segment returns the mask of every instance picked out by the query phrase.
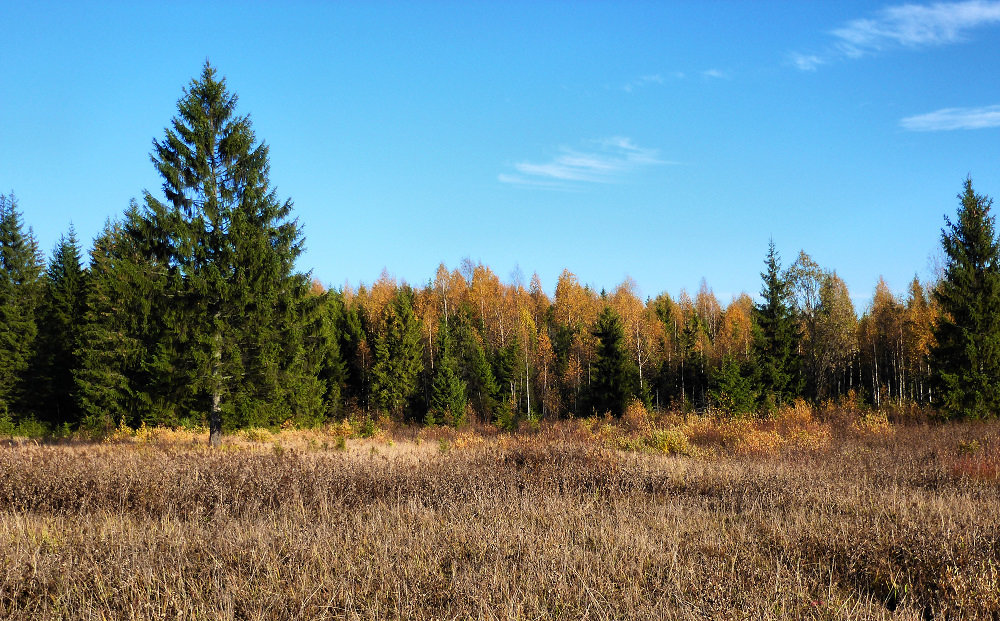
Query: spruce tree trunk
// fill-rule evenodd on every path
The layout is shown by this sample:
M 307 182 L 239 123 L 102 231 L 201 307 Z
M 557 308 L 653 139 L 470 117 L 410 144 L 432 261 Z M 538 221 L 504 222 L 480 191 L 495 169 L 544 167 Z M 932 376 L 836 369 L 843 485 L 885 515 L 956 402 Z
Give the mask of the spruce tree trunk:
M 215 351 L 213 353 L 214 360 L 212 374 L 212 383 L 211 406 L 209 419 L 210 433 L 209 443 L 211 447 L 218 447 L 221 445 L 222 433 L 222 427 L 220 403 L 221 401 L 221 363 L 222 355 L 221 334 L 217 331 L 213 339 Z M 218 313 L 216 313 L 216 321 L 218 318 Z
M 211 447 L 218 447 L 221 445 L 222 429 L 220 403 L 220 391 L 217 389 L 213 391 L 210 415 L 210 435 L 209 442 Z

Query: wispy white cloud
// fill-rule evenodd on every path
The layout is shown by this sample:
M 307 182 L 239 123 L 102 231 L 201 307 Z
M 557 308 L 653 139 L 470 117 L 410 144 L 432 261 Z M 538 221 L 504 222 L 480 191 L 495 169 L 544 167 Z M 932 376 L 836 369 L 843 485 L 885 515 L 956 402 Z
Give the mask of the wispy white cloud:
M 791 53 L 790 58 L 791 62 L 799 69 L 805 71 L 815 71 L 819 65 L 825 64 L 826 61 L 822 58 L 816 55 L 810 55 L 798 53 Z
M 947 108 L 924 114 L 907 117 L 900 121 L 900 125 L 907 130 L 916 131 L 941 131 L 965 129 L 978 129 L 996 127 L 1000 127 L 1000 105 L 995 105 L 976 108 Z
M 648 86 L 653 85 L 663 84 L 665 80 L 661 74 L 650 74 L 641 76 L 629 82 L 623 86 L 623 90 L 630 93 L 637 89 Z
M 802 70 L 815 70 L 818 65 L 842 58 L 857 58 L 894 48 L 913 48 L 951 44 L 966 40 L 973 29 L 1000 23 L 1000 0 L 964 0 L 957 2 L 938 2 L 930 4 L 905 4 L 887 7 L 877 12 L 871 17 L 853 20 L 831 31 L 834 41 L 825 51 L 818 54 L 791 53 L 790 58 L 792 64 Z
M 831 32 L 838 38 L 842 50 L 851 57 L 895 46 L 913 47 L 953 43 L 963 40 L 967 32 L 975 27 L 1000 22 L 1000 2 L 981 0 L 967 0 L 962 2 L 941 2 L 928 5 L 908 4 L 884 8 L 875 18 L 855 20 Z
M 620 182 L 626 175 L 646 167 L 673 163 L 660 159 L 658 150 L 638 146 L 631 139 L 624 137 L 614 137 L 606 139 L 588 142 L 590 149 L 582 150 L 561 146 L 558 155 L 548 161 L 538 163 L 523 161 L 512 164 L 514 171 L 498 175 L 498 180 L 503 183 L 528 187 L 569 190 L 578 188 L 583 184 L 603 184 Z
M 717 79 L 725 79 L 730 78 L 728 74 L 720 70 L 713 68 L 701 72 L 701 75 L 706 78 Z
M 575 188 L 568 183 L 548 180 L 541 178 L 530 178 L 520 175 L 501 173 L 497 178 L 502 183 L 514 185 L 527 188 L 533 188 L 559 190 L 572 190 Z
M 687 77 L 685 73 L 681 71 L 672 71 L 674 72 L 650 74 L 640 76 L 635 78 L 621 86 L 621 90 L 630 93 L 647 87 L 651 87 L 666 84 L 669 82 L 683 80 Z

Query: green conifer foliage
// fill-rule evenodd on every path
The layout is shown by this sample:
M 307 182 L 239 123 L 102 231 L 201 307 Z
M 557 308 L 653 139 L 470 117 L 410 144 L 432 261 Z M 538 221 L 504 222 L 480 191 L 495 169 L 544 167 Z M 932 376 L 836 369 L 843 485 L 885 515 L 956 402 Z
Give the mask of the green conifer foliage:
M 32 232 L 23 230 L 23 214 L 18 210 L 16 198 L 11 195 L 0 195 L 0 415 L 24 416 L 33 412 L 34 406 L 27 380 L 35 353 L 37 332 L 36 313 L 40 298 L 43 261 Z
M 481 341 L 472 325 L 467 309 L 462 309 L 452 320 L 457 363 L 459 376 L 467 387 L 466 394 L 483 423 L 493 419 L 496 408 L 499 388 Z
M 798 328 L 791 302 L 789 282 L 781 275 L 780 260 L 772 240 L 765 261 L 766 269 L 761 275 L 763 281 L 761 293 L 761 303 L 755 306 L 754 317 L 755 321 L 754 350 L 757 369 L 758 388 L 766 408 L 789 402 L 799 395 L 801 382 L 797 349 L 799 338 Z
M 341 311 L 337 323 L 340 351 L 345 363 L 346 376 L 344 387 L 345 402 L 352 403 L 366 411 L 370 409 L 371 368 L 373 363 L 373 353 L 369 344 L 373 342 L 364 326 L 363 315 L 357 306 L 349 308 L 344 307 L 341 299 Z
M 298 222 L 290 218 L 292 201 L 280 201 L 269 181 L 268 147 L 254 136 L 249 116 L 236 115 L 237 98 L 207 62 L 199 78 L 192 81 L 177 104 L 178 112 L 161 141 L 154 141 L 153 163 L 162 176 L 166 204 L 146 192 L 144 240 L 152 255 L 166 264 L 179 287 L 172 293 L 170 312 L 164 314 L 168 341 L 159 345 L 163 355 L 156 367 L 174 371 L 204 403 L 209 415 L 211 444 L 219 444 L 224 416 L 234 424 L 273 425 L 287 419 L 310 419 L 321 408 L 323 385 L 303 362 L 304 340 L 317 325 L 315 307 L 304 302 L 309 283 L 308 276 L 294 271 L 294 263 L 303 248 Z
M 609 306 L 605 306 L 598 318 L 592 334 L 598 339 L 597 355 L 594 365 L 593 380 L 591 384 L 591 405 L 595 413 L 600 414 L 608 412 L 615 416 L 621 416 L 625 409 L 629 397 L 633 395 L 631 376 L 629 372 L 627 357 L 623 349 L 624 332 L 619 315 Z
M 420 324 L 413 310 L 413 291 L 407 287 L 398 292 L 393 302 L 386 307 L 384 320 L 385 332 L 375 336 L 374 362 L 371 370 L 372 396 L 374 404 L 398 420 L 402 420 L 418 391 L 420 374 L 423 370 L 423 365 Z
M 126 284 L 119 257 L 124 238 L 121 226 L 109 222 L 94 242 L 91 254 L 86 310 L 79 337 L 78 364 L 73 371 L 82 425 L 90 430 L 108 432 L 121 422 L 131 423 L 136 409 L 132 394 L 132 380 L 141 358 L 139 354 L 141 347 L 132 321 L 139 318 L 127 309 Z
M 743 415 L 752 413 L 757 406 L 758 394 L 755 388 L 751 372 L 741 367 L 738 361 L 731 355 L 725 355 L 719 366 L 712 371 L 710 397 L 717 407 L 726 412 L 735 415 Z
M 320 305 L 320 324 L 318 332 L 310 341 L 310 355 L 316 357 L 315 366 L 318 370 L 318 376 L 324 386 L 322 411 L 325 418 L 332 419 L 340 416 L 343 412 L 343 396 L 348 376 L 347 366 L 342 356 L 340 344 L 341 337 L 340 330 L 343 312 L 343 301 L 337 292 L 329 291 L 321 294 Z
M 431 382 L 430 405 L 426 420 L 428 424 L 443 423 L 458 427 L 465 423 L 466 387 L 459 375 L 454 343 L 450 333 L 447 321 L 442 317 L 439 323 L 436 346 L 437 355 Z
M 678 332 L 677 337 L 679 364 L 676 370 L 677 380 L 681 389 L 680 394 L 682 407 L 686 408 L 693 407 L 697 409 L 706 407 L 706 394 L 708 379 L 706 371 L 706 358 L 700 343 L 703 339 L 708 339 L 703 322 L 695 313 L 685 315 L 681 328 Z
M 79 422 L 79 411 L 73 378 L 78 362 L 78 352 L 86 307 L 86 273 L 81 263 L 81 252 L 74 230 L 71 226 L 68 237 L 61 237 L 55 248 L 43 280 L 43 295 L 39 315 L 38 353 L 35 378 L 40 418 L 50 425 Z
M 516 335 L 512 335 L 504 346 L 493 351 L 491 358 L 491 367 L 494 378 L 499 388 L 498 393 L 498 398 L 505 411 L 510 417 L 510 424 L 516 424 L 518 411 L 518 403 L 516 387 L 520 376 L 519 363 L 519 354 L 521 347 Z
M 82 426 L 94 432 L 107 432 L 122 423 L 135 427 L 144 422 L 151 425 L 178 425 L 181 421 L 182 396 L 189 393 L 169 367 L 158 368 L 157 361 L 167 358 L 162 318 L 167 311 L 168 272 L 164 264 L 154 262 L 140 250 L 134 232 L 142 223 L 137 205 L 133 201 L 120 224 L 109 222 L 95 240 L 90 256 L 86 293 L 86 309 L 80 330 L 74 379 Z
M 931 351 L 931 355 L 937 399 L 944 414 L 950 417 L 982 418 L 995 416 L 1000 408 L 1000 254 L 991 210 L 992 199 L 974 192 L 971 179 L 966 179 L 955 223 L 946 217 L 946 227 L 942 231 L 942 245 L 947 258 L 944 278 L 934 294 L 942 312 L 934 331 L 936 344 Z

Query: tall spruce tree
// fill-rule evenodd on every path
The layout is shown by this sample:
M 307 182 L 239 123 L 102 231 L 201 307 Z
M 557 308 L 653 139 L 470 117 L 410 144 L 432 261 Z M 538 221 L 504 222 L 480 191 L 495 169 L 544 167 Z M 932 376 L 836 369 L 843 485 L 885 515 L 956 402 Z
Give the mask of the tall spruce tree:
M 941 239 L 946 258 L 944 277 L 934 294 L 942 312 L 934 330 L 935 344 L 931 351 L 933 378 L 941 411 L 948 417 L 982 418 L 995 416 L 1000 408 L 1000 252 L 991 211 L 992 199 L 974 192 L 971 178 L 966 178 L 955 223 L 946 217 Z
M 623 349 L 624 332 L 620 316 L 609 306 L 605 306 L 598 317 L 592 334 L 598 339 L 597 352 L 594 368 L 593 380 L 590 387 L 590 402 L 594 412 L 598 414 L 609 412 L 615 416 L 621 416 L 626 408 L 629 397 L 635 393 L 627 357 Z
M 373 362 L 373 355 L 370 344 L 370 332 L 364 325 L 364 314 L 358 306 L 344 307 L 343 300 L 339 299 L 341 311 L 337 323 L 340 351 L 345 363 L 346 376 L 344 386 L 344 401 L 367 411 L 371 408 L 371 369 Z
M 505 416 L 510 415 L 510 422 L 515 422 L 518 412 L 517 383 L 520 376 L 519 361 L 520 344 L 517 334 L 512 334 L 507 340 L 506 345 L 497 348 L 490 352 L 491 371 L 498 386 L 498 397 Z
M 336 291 L 328 291 L 321 294 L 320 330 L 310 340 L 309 354 L 317 359 L 315 364 L 319 370 L 317 375 L 324 384 L 323 403 L 324 418 L 331 419 L 340 415 L 343 410 L 343 398 L 348 376 L 348 369 L 341 353 L 340 341 L 342 337 L 340 330 L 344 310 L 341 296 Z
M 747 369 L 736 360 L 734 356 L 728 354 L 722 357 L 720 364 L 711 372 L 709 395 L 715 406 L 728 413 L 737 416 L 752 413 L 756 407 L 759 395 L 755 389 L 751 370 Z
M 23 215 L 18 209 L 16 198 L 11 195 L 0 195 L 0 415 L 24 416 L 33 412 L 33 401 L 28 393 L 28 379 L 35 353 L 37 332 L 36 311 L 40 300 L 43 260 L 32 231 L 23 231 Z
M 439 322 L 436 349 L 437 354 L 431 381 L 430 406 L 426 418 L 427 424 L 442 423 L 458 427 L 465 423 L 466 386 L 459 375 L 454 340 L 451 336 L 447 320 L 443 316 Z
M 73 378 L 78 362 L 78 353 L 86 306 L 86 273 L 81 262 L 81 251 L 72 225 L 68 235 L 61 237 L 55 248 L 43 280 L 43 296 L 38 315 L 40 319 L 35 378 L 39 405 L 39 417 L 53 425 L 79 422 L 79 411 Z
M 418 320 L 413 309 L 413 292 L 408 286 L 397 292 L 393 301 L 384 310 L 384 331 L 375 336 L 374 360 L 371 371 L 371 390 L 374 404 L 396 418 L 402 420 L 418 391 L 420 374 L 423 370 L 421 331 Z
M 761 302 L 755 306 L 754 313 L 755 325 L 754 348 L 758 385 L 765 409 L 788 402 L 800 394 L 801 379 L 798 354 L 799 331 L 791 302 L 791 293 L 788 281 L 781 273 L 779 257 L 772 239 L 765 262 L 765 271 L 761 273 L 762 281 Z
M 298 222 L 290 218 L 292 201 L 280 201 L 268 178 L 268 146 L 255 138 L 249 116 L 236 115 L 237 96 L 229 92 L 224 81 L 207 62 L 199 78 L 192 81 L 178 102 L 178 113 L 160 141 L 155 141 L 151 159 L 164 180 L 165 204 L 146 191 L 144 240 L 151 254 L 177 276 L 178 288 L 173 292 L 170 312 L 164 316 L 171 343 L 160 347 L 170 355 L 158 367 L 180 375 L 208 410 L 211 445 L 220 444 L 224 416 L 238 424 L 274 424 L 290 417 L 312 416 L 322 403 L 322 384 L 302 362 L 305 332 L 315 326 L 315 316 L 303 306 L 309 283 L 307 275 L 294 272 L 294 263 L 303 248 Z
M 179 381 L 173 379 L 174 395 L 165 389 L 174 375 L 157 368 L 155 363 L 165 342 L 162 318 L 167 310 L 169 282 L 166 265 L 152 261 L 140 251 L 135 234 L 142 223 L 139 207 L 133 200 L 122 222 L 108 222 L 93 243 L 88 271 L 86 309 L 80 331 L 74 379 L 82 426 L 94 433 L 107 432 L 120 424 L 136 426 L 143 422 L 148 424 L 177 425 L 178 406 L 174 397 L 182 388 Z
M 499 388 L 480 338 L 473 327 L 468 308 L 461 308 L 452 320 L 453 332 L 459 376 L 466 385 L 466 395 L 484 423 L 492 420 L 497 404 Z
M 140 349 L 133 321 L 143 319 L 130 308 L 124 308 L 128 297 L 123 289 L 124 279 L 119 255 L 124 238 L 121 225 L 108 222 L 94 241 L 90 256 L 90 273 L 85 316 L 80 330 L 78 356 L 78 364 L 74 370 L 74 385 L 78 398 L 82 426 L 91 431 L 107 432 L 122 422 L 130 423 L 135 408 L 132 398 L 132 377 L 140 359 L 137 353 Z
M 703 344 L 708 338 L 704 324 L 695 312 L 684 316 L 682 326 L 677 335 L 678 354 L 679 362 L 676 372 L 683 407 L 692 406 L 697 409 L 704 408 L 707 404 L 708 373 Z

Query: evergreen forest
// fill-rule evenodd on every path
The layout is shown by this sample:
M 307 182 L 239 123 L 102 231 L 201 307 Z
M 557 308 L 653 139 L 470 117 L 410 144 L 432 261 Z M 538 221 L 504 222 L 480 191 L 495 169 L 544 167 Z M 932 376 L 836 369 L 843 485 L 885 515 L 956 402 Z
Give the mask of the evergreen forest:
M 269 176 L 268 151 L 218 72 L 207 64 L 185 90 L 163 135 L 155 140 L 150 159 L 162 178 L 162 196 L 146 192 L 107 224 L 87 248 L 71 227 L 47 257 L 40 248 L 13 192 L 0 196 L 0 426 L 105 433 L 120 426 L 208 426 L 214 445 L 224 431 L 247 427 L 312 426 L 350 416 L 431 425 L 493 424 L 514 429 L 521 421 L 610 414 L 618 417 L 634 399 L 651 409 L 707 412 L 727 416 L 763 416 L 792 401 L 864 401 L 876 408 L 922 406 L 944 419 L 996 417 L 1000 399 L 1000 255 L 990 201 L 964 180 L 954 217 L 946 217 L 941 236 L 946 265 L 936 282 L 912 281 L 902 297 L 879 280 L 869 307 L 858 311 L 843 279 L 802 252 L 788 261 L 763 243 L 759 295 L 719 301 L 704 280 L 696 293 L 640 299 L 630 279 L 610 291 L 595 291 L 565 269 L 550 299 L 536 274 L 527 282 L 504 282 L 486 265 L 466 261 L 450 271 L 442 264 L 425 284 L 398 282 L 386 273 L 368 287 L 328 289 L 295 267 L 305 241 L 291 201 L 278 195 Z

